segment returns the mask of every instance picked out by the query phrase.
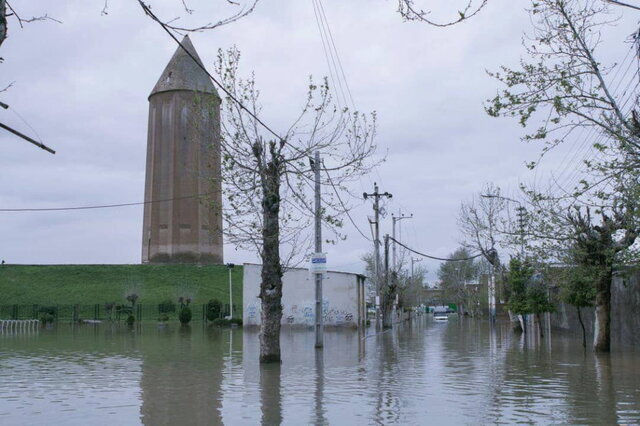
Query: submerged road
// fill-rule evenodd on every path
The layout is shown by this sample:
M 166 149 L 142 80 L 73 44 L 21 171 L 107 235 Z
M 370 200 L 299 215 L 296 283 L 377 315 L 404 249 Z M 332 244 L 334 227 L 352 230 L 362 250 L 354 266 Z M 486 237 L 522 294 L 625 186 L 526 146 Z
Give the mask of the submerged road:
M 505 323 L 491 332 L 487 322 L 458 318 L 439 324 L 430 317 L 421 317 L 387 333 L 364 335 L 352 330 L 326 331 L 323 351 L 314 350 L 314 332 L 286 330 L 282 333 L 283 365 L 258 365 L 258 333 L 237 329 L 205 329 L 198 323 L 185 330 L 176 324 L 162 329 L 150 323 L 135 331 L 107 325 L 74 327 L 61 324 L 54 329 L 28 334 L 0 335 L 0 424 L 145 424 L 149 425 L 240 424 L 424 424 L 438 422 L 446 424 L 536 423 L 587 424 L 640 423 L 640 352 L 627 351 L 598 357 L 582 350 L 580 337 L 555 333 L 541 341 L 532 336 L 528 342 L 509 331 Z

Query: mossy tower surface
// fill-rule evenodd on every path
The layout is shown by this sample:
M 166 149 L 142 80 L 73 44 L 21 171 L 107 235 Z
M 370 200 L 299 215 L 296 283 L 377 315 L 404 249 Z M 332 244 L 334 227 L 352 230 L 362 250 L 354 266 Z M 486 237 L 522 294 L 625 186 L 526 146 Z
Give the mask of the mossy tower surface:
M 149 115 L 145 191 L 145 200 L 142 243 L 142 263 L 223 263 L 223 255 L 220 166 L 220 99 L 210 79 L 197 63 L 202 63 L 188 36 L 181 41 L 184 48 L 178 47 L 149 96 Z

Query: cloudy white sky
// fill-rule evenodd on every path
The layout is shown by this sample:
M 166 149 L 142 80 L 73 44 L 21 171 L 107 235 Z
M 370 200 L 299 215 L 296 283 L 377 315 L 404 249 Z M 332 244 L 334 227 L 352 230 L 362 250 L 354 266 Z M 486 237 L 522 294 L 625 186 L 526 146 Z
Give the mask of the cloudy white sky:
M 576 167 L 582 157 L 576 142 L 557 152 L 535 176 L 524 167 L 525 161 L 535 160 L 539 148 L 518 141 L 523 131 L 513 120 L 489 118 L 483 110 L 483 101 L 495 94 L 499 84 L 484 73 L 502 64 L 515 65 L 523 53 L 520 41 L 523 32 L 531 28 L 524 1 L 491 0 L 487 8 L 469 22 L 444 29 L 403 21 L 396 12 L 397 2 L 390 0 L 323 0 L 324 7 L 356 105 L 361 110 L 379 112 L 378 143 L 383 153 L 388 150 L 387 161 L 354 190 L 371 192 L 374 181 L 394 196 L 385 211 L 413 213 L 414 219 L 402 221 L 402 237 L 408 245 L 437 256 L 447 256 L 460 242 L 456 221 L 460 203 L 481 190 L 484 183 L 492 181 L 514 196 L 519 181 L 544 180 L 551 169 Z M 74 1 L 58 2 L 11 2 L 25 18 L 45 12 L 63 23 L 39 22 L 20 27 L 10 20 L 9 37 L 1 47 L 0 86 L 15 82 L 0 98 L 12 108 L 0 111 L 0 121 L 31 135 L 36 134 L 58 153 L 53 156 L 3 131 L 0 135 L 0 204 L 3 208 L 50 207 L 134 202 L 143 200 L 148 105 L 147 97 L 177 46 L 132 0 L 109 0 L 108 16 L 101 16 L 102 2 Z M 285 130 L 304 97 L 308 75 L 321 76 L 329 74 L 311 0 L 263 0 L 252 15 L 226 27 L 190 36 L 202 59 L 210 69 L 218 49 L 236 45 L 243 53 L 242 69 L 255 71 L 264 104 L 264 120 L 277 130 Z M 10 263 L 47 264 L 70 263 L 140 263 L 141 252 L 142 206 L 113 209 L 63 212 L 0 213 L 0 258 Z M 327 249 L 331 269 L 362 271 L 361 255 L 372 248 L 348 223 L 348 240 Z M 628 49 L 625 37 L 636 29 L 638 16 L 628 10 L 617 10 L 624 18 L 604 35 L 602 49 L 604 61 L 622 61 Z M 224 1 L 190 1 L 194 14 L 187 21 L 206 23 L 233 11 Z M 456 2 L 417 1 L 432 9 L 434 18 L 456 15 Z M 157 14 L 166 17 L 182 14 L 180 0 L 151 1 Z M 352 215 L 368 233 L 367 216 L 371 214 L 371 204 L 356 200 Z M 255 261 L 255 255 L 225 246 L 226 261 Z M 438 262 L 424 261 L 434 280 Z M 382 221 L 382 233 L 390 232 L 391 214 Z M 18 112 L 34 129 L 29 128 L 13 111 Z

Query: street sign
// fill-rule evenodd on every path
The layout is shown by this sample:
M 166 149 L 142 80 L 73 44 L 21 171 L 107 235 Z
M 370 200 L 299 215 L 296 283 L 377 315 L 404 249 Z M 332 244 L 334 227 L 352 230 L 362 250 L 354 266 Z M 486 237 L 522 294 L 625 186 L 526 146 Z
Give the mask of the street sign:
M 310 267 L 310 273 L 315 274 L 321 273 L 323 274 L 327 272 L 327 262 L 326 253 L 314 253 L 311 258 Z

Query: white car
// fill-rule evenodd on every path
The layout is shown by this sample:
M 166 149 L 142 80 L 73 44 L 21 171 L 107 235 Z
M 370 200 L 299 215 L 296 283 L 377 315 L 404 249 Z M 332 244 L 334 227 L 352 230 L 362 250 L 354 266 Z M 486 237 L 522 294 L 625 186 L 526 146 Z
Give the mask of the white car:
M 434 320 L 437 321 L 448 321 L 448 315 L 445 311 L 441 311 L 439 312 L 434 312 Z

